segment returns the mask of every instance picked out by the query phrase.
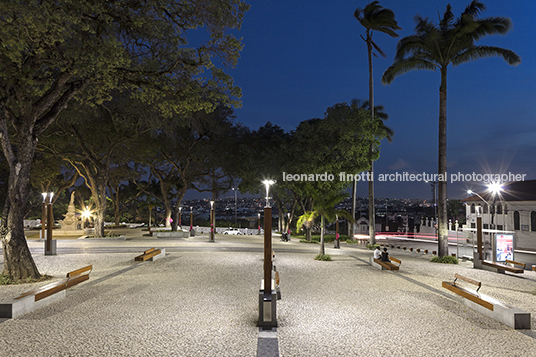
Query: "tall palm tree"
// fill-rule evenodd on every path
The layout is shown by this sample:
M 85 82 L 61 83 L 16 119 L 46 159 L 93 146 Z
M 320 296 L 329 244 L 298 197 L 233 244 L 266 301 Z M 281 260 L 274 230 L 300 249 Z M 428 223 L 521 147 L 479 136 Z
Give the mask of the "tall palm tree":
M 398 37 L 395 31 L 401 29 L 398 25 L 393 10 L 382 8 L 378 1 L 374 1 L 366 5 L 364 9 L 359 8 L 355 10 L 354 15 L 359 22 L 366 30 L 366 37 L 360 36 L 367 44 L 369 79 L 369 105 L 371 117 L 371 125 L 373 128 L 375 119 L 374 110 L 373 81 L 373 72 L 372 57 L 377 55 L 373 53 L 373 49 L 385 57 L 384 53 L 372 39 L 374 31 L 382 32 L 392 37 Z M 369 179 L 369 235 L 371 244 L 375 244 L 375 218 L 374 195 L 374 181 Z M 369 153 L 370 176 L 373 177 L 373 153 L 374 141 L 372 137 Z
M 344 200 L 347 196 L 343 194 L 337 194 L 327 198 L 319 196 L 315 198 L 314 210 L 305 212 L 302 216 L 300 216 L 297 222 L 297 229 L 300 230 L 302 226 L 310 227 L 311 228 L 316 218 L 320 215 L 321 221 L 320 254 L 325 255 L 324 238 L 324 224 L 326 219 L 329 222 L 333 222 L 337 220 L 337 216 L 347 218 L 353 225 L 353 219 L 347 211 L 334 209 L 336 204 Z
M 496 56 L 503 57 L 509 65 L 518 65 L 522 59 L 512 51 L 502 48 L 491 46 L 476 45 L 475 43 L 486 35 L 505 34 L 511 29 L 510 19 L 501 17 L 478 18 L 479 13 L 485 10 L 485 5 L 477 0 L 473 0 L 457 19 L 453 15 L 451 5 L 447 5 L 445 12 L 437 25 L 425 18 L 417 16 L 416 21 L 415 34 L 401 39 L 398 44 L 394 63 L 386 70 L 382 77 L 382 83 L 389 84 L 398 76 L 412 70 L 426 69 L 435 71 L 439 69 L 441 76 L 439 95 L 439 130 L 438 171 L 440 175 L 446 175 L 447 165 L 446 129 L 447 125 L 446 105 L 447 101 L 447 69 L 450 64 L 454 67 L 466 62 L 486 57 Z M 446 177 L 438 176 L 444 180 L 438 180 L 438 194 L 439 198 L 438 207 L 438 252 L 440 256 L 448 255 L 447 188 Z

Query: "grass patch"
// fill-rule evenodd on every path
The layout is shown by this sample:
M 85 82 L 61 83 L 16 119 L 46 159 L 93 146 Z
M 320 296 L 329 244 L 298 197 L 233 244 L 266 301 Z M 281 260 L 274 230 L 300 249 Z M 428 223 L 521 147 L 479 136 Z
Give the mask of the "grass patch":
M 302 238 L 301 240 L 300 238 L 300 243 L 312 243 L 317 244 L 320 242 L 318 241 L 313 240 L 309 241 L 308 241 L 304 238 Z
M 441 257 L 437 256 L 431 259 L 431 262 L 437 263 L 450 264 L 458 264 L 459 262 L 457 258 L 452 256 L 445 256 Z
M 375 245 L 369 244 L 367 244 L 366 247 L 368 249 L 373 250 L 381 246 L 378 244 L 373 244 Z
M 52 278 L 52 276 L 46 275 L 44 275 L 37 279 L 28 278 L 20 280 L 12 280 L 10 276 L 0 274 L 0 285 L 15 285 L 27 283 L 29 284 L 48 280 Z
M 324 261 L 330 261 L 332 260 L 330 255 L 322 254 L 318 254 L 315 258 L 315 260 Z

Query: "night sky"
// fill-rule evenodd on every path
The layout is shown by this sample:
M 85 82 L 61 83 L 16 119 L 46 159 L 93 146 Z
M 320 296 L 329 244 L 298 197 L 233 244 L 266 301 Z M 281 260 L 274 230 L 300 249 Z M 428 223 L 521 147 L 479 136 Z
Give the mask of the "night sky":
M 360 37 L 366 32 L 353 15 L 357 6 L 362 8 L 369 2 L 350 0 L 250 0 L 251 10 L 246 14 L 242 28 L 236 35 L 243 37 L 244 48 L 237 67 L 230 72 L 243 93 L 243 107 L 236 110 L 237 120 L 255 130 L 269 121 L 291 131 L 303 120 L 322 117 L 327 108 L 339 102 L 350 102 L 353 98 L 368 100 L 368 74 L 366 44 Z M 510 66 L 500 57 L 487 58 L 463 64 L 455 68 L 449 65 L 447 110 L 448 174 L 501 173 L 526 174 L 525 179 L 536 179 L 535 159 L 536 151 L 536 61 L 534 15 L 536 11 L 536 1 L 530 0 L 489 0 L 483 1 L 487 8 L 480 18 L 495 16 L 509 17 L 514 25 L 506 36 L 496 35 L 483 38 L 477 44 L 498 46 L 512 50 L 523 59 L 519 66 Z M 437 174 L 439 95 L 440 75 L 438 71 L 413 71 L 396 78 L 391 85 L 381 85 L 381 75 L 393 61 L 398 40 L 414 33 L 414 16 L 418 14 L 437 23 L 448 2 L 443 0 L 382 0 L 379 5 L 393 10 L 400 27 L 399 39 L 377 32 L 372 37 L 388 57 L 374 57 L 375 105 L 382 104 L 389 115 L 387 123 L 395 132 L 394 142 L 382 142 L 381 156 L 375 167 L 375 175 L 397 172 Z M 431 198 L 430 185 L 423 182 L 380 182 L 376 181 L 376 197 Z M 479 192 L 485 187 L 475 183 L 448 184 L 449 198 L 465 198 L 468 187 Z M 456 18 L 471 1 L 452 0 L 453 12 Z M 366 183 L 359 183 L 358 196 L 367 196 Z

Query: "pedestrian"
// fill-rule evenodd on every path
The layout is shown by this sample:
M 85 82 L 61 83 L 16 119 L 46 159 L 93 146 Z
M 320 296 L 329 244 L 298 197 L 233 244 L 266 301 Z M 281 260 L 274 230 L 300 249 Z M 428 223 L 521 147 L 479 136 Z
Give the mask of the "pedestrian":
M 379 246 L 377 246 L 375 251 L 374 252 L 374 259 L 380 259 L 382 254 Z
M 381 261 L 388 262 L 390 262 L 389 255 L 388 251 L 387 253 L 387 248 L 382 249 L 384 250 L 381 254 Z

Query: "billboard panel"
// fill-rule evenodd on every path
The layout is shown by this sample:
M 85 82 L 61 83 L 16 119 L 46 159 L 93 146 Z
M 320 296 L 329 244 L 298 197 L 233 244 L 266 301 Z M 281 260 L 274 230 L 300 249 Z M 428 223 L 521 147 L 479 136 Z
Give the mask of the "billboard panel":
M 514 252 L 513 246 L 514 248 L 514 234 L 495 234 L 496 262 L 503 262 L 507 259 L 510 260 L 514 260 L 513 254 Z

